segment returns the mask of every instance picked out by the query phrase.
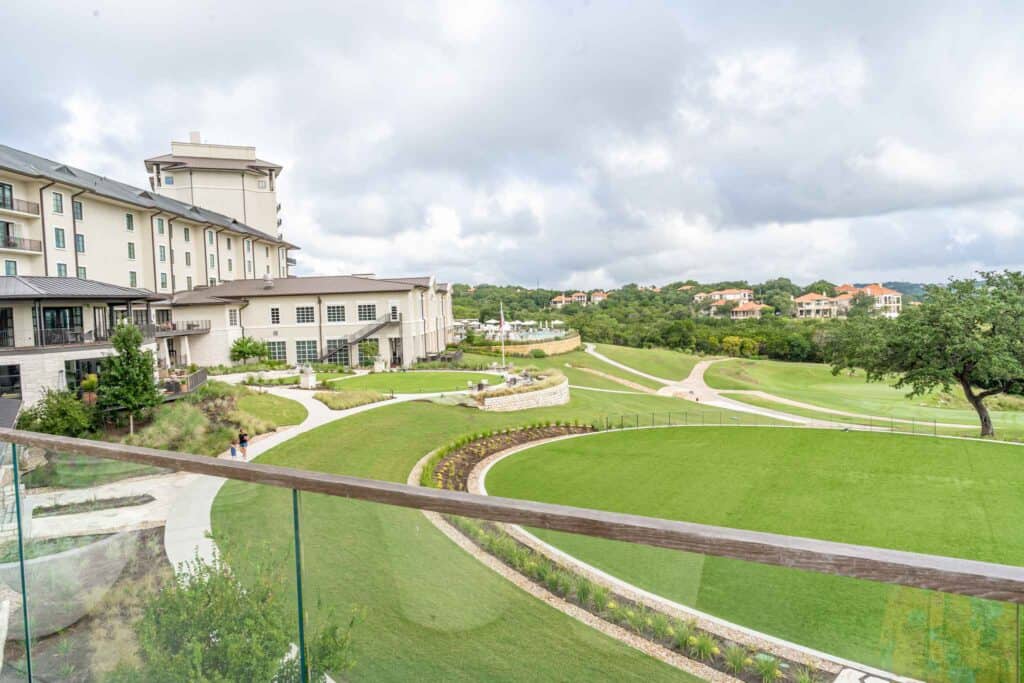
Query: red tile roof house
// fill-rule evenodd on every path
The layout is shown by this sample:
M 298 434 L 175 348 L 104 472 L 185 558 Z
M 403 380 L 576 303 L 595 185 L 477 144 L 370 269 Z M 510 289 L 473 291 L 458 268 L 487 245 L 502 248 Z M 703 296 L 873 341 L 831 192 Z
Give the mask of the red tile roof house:
M 800 318 L 834 318 L 839 316 L 839 305 L 835 299 L 823 293 L 807 293 L 794 299 L 795 308 L 794 313 L 795 317 Z
M 605 291 L 598 290 L 590 294 L 590 304 L 598 304 L 608 299 L 608 295 Z
M 711 291 L 708 295 L 714 298 L 726 301 L 753 301 L 753 291 L 750 289 L 740 289 L 731 288 L 727 289 Z
M 586 306 L 588 298 L 586 293 L 577 291 L 571 295 L 571 302 L 578 304 L 582 306 Z
M 552 308 L 560 309 L 571 302 L 571 299 L 562 295 L 557 295 L 551 300 L 550 304 Z
M 745 301 L 729 311 L 731 320 L 740 320 L 753 318 L 758 320 L 762 315 L 762 311 L 771 307 L 764 304 L 751 301 Z
M 835 297 L 829 297 L 823 293 L 808 293 L 794 299 L 796 305 L 794 313 L 797 318 L 829 318 L 846 316 L 855 295 L 863 293 L 873 297 L 875 301 L 875 308 L 881 315 L 891 318 L 899 317 L 902 307 L 902 294 L 876 283 L 859 288 L 849 284 L 838 285 L 835 290 L 840 293 Z

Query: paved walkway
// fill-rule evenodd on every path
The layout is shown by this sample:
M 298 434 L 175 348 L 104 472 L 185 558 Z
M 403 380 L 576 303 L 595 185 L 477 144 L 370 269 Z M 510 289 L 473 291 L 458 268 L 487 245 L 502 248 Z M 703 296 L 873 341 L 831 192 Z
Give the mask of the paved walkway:
M 190 561 L 198 557 L 209 562 L 216 553 L 216 547 L 211 537 L 211 509 L 216 495 L 227 479 L 200 475 L 186 475 L 193 478 L 185 490 L 175 498 L 167 517 L 164 542 L 168 559 L 175 568 L 179 568 L 182 562 Z M 273 433 L 250 443 L 247 460 L 252 460 L 274 447 L 298 435 L 334 421 L 371 410 L 398 403 L 455 394 L 460 392 L 396 395 L 395 398 L 338 411 L 331 410 L 322 403 L 314 399 L 311 391 L 280 387 L 265 388 L 268 393 L 294 400 L 302 404 L 308 411 L 308 417 L 299 425 Z

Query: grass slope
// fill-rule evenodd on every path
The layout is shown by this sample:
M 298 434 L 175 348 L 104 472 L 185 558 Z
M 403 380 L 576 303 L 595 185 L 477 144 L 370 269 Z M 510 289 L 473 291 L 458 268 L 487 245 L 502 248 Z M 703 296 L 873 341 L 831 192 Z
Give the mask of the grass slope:
M 1019 565 L 1024 563 L 1024 528 L 1013 522 L 1024 516 L 1024 501 L 1017 483 L 1024 478 L 1022 451 L 1017 446 L 907 436 L 794 429 L 734 429 L 692 428 L 603 434 L 537 447 L 501 462 L 488 474 L 488 491 L 494 494 L 697 522 Z M 1008 605 L 816 574 L 538 530 L 538 536 L 607 571 L 650 590 L 745 625 L 826 651 L 928 680 L 1010 680 L 1014 658 L 1014 610 Z
M 331 610 L 344 617 L 352 606 L 366 606 L 367 615 L 356 631 L 354 680 L 692 680 L 678 672 L 620 645 L 531 598 L 478 563 L 433 528 L 418 512 L 316 495 L 301 496 L 304 590 L 314 619 Z M 568 406 L 513 413 L 488 413 L 472 409 L 417 402 L 387 406 L 341 420 L 303 434 L 261 456 L 260 462 L 404 482 L 413 466 L 429 450 L 465 434 L 544 419 L 592 420 L 612 412 L 649 413 L 679 408 L 680 401 L 662 397 L 576 392 Z M 213 530 L 230 565 L 244 577 L 269 561 L 290 561 L 292 540 L 289 492 L 231 481 L 219 493 L 212 512 Z M 282 609 L 293 611 L 294 584 L 282 586 Z
M 430 393 L 466 390 L 468 381 L 477 382 L 482 379 L 487 379 L 492 386 L 501 382 L 500 375 L 481 372 L 410 371 L 401 372 L 375 373 L 341 379 L 330 382 L 331 388 L 335 390 L 367 390 L 388 393 Z
M 540 358 L 516 358 L 511 360 L 519 367 L 535 366 L 541 368 L 555 368 L 564 373 L 572 385 L 584 387 L 622 391 L 633 391 L 619 382 L 586 372 L 578 368 L 593 368 L 614 376 L 626 378 L 635 377 L 632 373 L 627 373 L 605 363 L 581 351 L 573 351 L 568 353 Z M 496 361 L 500 361 L 500 357 L 466 353 L 463 360 L 468 363 L 481 363 L 488 364 Z
M 239 408 L 260 419 L 278 426 L 297 425 L 304 421 L 308 414 L 306 408 L 299 402 L 286 398 L 267 393 L 268 394 L 252 394 L 244 396 L 238 399 Z
M 916 399 L 907 399 L 905 391 L 895 389 L 883 382 L 866 383 L 862 373 L 833 375 L 828 365 L 809 363 L 789 363 L 761 360 L 731 360 L 713 364 L 704 375 L 709 386 L 723 390 L 760 390 L 782 397 L 828 408 L 869 415 L 927 420 L 978 426 L 977 414 L 965 403 L 957 389 L 947 395 L 939 391 Z M 1024 434 L 1024 412 L 1004 409 L 992 412 L 997 431 L 1006 430 L 1015 435 Z M 1007 397 L 998 402 L 991 402 L 989 407 L 1020 408 L 1024 403 L 1015 397 Z
M 596 350 L 611 359 L 635 369 L 663 379 L 677 381 L 685 379 L 700 358 L 696 356 L 673 350 L 660 348 L 644 349 L 606 344 L 596 344 Z M 663 385 L 655 383 L 655 388 Z

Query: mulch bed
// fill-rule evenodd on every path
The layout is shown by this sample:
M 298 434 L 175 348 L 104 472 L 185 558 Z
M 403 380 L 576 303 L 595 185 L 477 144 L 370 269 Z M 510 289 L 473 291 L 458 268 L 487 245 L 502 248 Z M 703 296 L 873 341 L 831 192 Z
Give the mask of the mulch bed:
M 467 491 L 468 474 L 482 461 L 491 455 L 519 445 L 555 437 L 596 431 L 591 426 L 554 425 L 553 426 L 535 427 L 500 433 L 478 439 L 467 444 L 447 455 L 435 466 L 434 473 L 438 488 L 461 491 Z

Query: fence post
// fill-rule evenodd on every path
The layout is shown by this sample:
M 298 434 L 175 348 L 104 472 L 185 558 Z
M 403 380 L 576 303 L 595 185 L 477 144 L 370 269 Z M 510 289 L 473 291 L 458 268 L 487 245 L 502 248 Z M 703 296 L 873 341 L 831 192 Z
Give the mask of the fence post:
M 636 414 L 635 417 L 635 428 L 638 429 L 639 429 L 639 414 Z
M 933 436 L 937 436 L 937 421 L 934 417 L 933 420 Z

